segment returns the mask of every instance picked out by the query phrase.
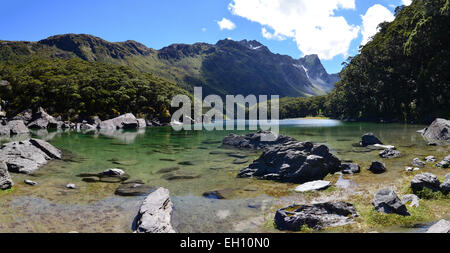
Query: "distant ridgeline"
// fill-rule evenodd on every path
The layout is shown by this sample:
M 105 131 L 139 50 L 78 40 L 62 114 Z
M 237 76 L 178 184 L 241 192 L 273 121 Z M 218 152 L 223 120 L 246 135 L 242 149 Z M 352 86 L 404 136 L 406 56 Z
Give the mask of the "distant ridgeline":
M 309 99 L 299 98 L 295 99 L 287 98 L 281 100 L 281 117 L 295 117 L 321 114 L 329 117 L 359 120 L 395 120 L 403 122 L 428 122 L 437 117 L 450 118 L 450 17 L 450 0 L 414 0 L 410 6 L 396 8 L 396 19 L 390 23 L 381 23 L 380 32 L 367 44 L 361 48 L 360 54 L 349 60 L 340 75 L 341 80 L 336 84 L 336 88 L 328 96 Z
M 194 87 L 203 86 L 204 94 L 229 95 L 257 95 L 306 96 L 323 95 L 331 91 L 338 80 L 337 74 L 329 75 L 322 65 L 317 55 L 310 55 L 300 59 L 294 59 L 289 56 L 271 53 L 268 48 L 256 41 L 244 41 L 222 40 L 214 45 L 203 43 L 197 43 L 192 45 L 182 44 L 174 44 L 156 51 L 134 41 L 112 43 L 91 35 L 66 34 L 54 36 L 37 42 L 18 42 L 0 41 L 0 60 L 13 62 L 24 61 L 34 56 L 44 59 L 68 59 L 79 58 L 86 61 L 107 63 L 129 67 L 136 70 L 150 73 L 174 83 L 191 92 Z

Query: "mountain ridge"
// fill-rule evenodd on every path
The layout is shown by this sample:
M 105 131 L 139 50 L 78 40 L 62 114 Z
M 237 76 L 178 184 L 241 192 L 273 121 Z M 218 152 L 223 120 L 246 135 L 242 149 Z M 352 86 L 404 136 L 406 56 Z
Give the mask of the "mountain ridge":
M 220 40 L 215 44 L 211 44 L 199 42 L 192 44 L 172 44 L 157 50 L 148 47 L 141 43 L 131 40 L 120 42 L 110 42 L 98 37 L 87 34 L 63 34 L 49 37 L 36 42 L 16 41 L 0 41 L 0 61 L 18 61 L 32 57 L 69 59 L 78 58 L 87 61 L 97 61 L 105 63 L 128 66 L 140 71 L 152 73 L 160 77 L 176 83 L 181 87 L 189 91 L 195 86 L 203 86 L 205 95 L 214 94 L 224 96 L 229 94 L 258 95 L 278 95 L 282 97 L 293 96 L 306 96 L 323 95 L 331 91 L 338 80 L 337 74 L 328 74 L 316 55 L 295 59 L 290 56 L 272 53 L 266 46 L 255 40 L 232 41 L 228 39 Z

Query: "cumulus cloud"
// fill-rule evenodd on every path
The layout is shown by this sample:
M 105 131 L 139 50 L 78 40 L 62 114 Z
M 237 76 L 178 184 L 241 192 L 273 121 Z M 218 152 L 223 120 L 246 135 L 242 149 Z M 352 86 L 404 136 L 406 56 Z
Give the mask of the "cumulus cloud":
M 229 6 L 230 11 L 235 15 L 243 17 L 251 21 L 261 24 L 263 27 L 262 33 L 264 37 L 272 39 L 291 38 L 297 43 L 299 50 L 306 54 L 318 54 L 321 59 L 331 59 L 339 54 L 347 55 L 349 50 L 350 44 L 359 34 L 359 27 L 348 24 L 345 18 L 334 14 L 336 10 L 345 9 L 355 9 L 355 0 L 323 0 L 319 1 L 303 0 L 232 0 Z M 272 29 L 273 33 L 268 32 L 266 27 Z
M 402 0 L 402 4 L 408 6 L 412 3 L 412 0 Z
M 225 18 L 224 17 L 221 21 L 217 21 L 218 26 L 219 24 L 220 30 L 232 30 L 236 28 L 236 25 L 231 21 Z
M 279 41 L 285 40 L 285 38 L 284 37 L 280 35 L 275 33 L 270 33 L 264 26 L 262 29 L 262 36 L 267 39 L 281 40 Z
M 387 8 L 379 4 L 375 4 L 367 10 L 366 14 L 361 16 L 362 18 L 362 30 L 363 40 L 361 45 L 365 45 L 378 31 L 378 25 L 381 23 L 386 21 L 389 22 L 394 21 L 395 17 Z

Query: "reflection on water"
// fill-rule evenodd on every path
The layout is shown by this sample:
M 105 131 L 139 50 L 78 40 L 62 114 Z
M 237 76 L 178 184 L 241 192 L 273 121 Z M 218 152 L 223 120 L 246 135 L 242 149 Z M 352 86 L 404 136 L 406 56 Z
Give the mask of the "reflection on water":
M 33 132 L 33 136 L 47 140 L 64 151 L 64 161 L 53 161 L 33 176 L 12 175 L 16 185 L 15 190 L 8 194 L 0 194 L 0 232 L 67 232 L 75 230 L 81 232 L 130 232 L 131 223 L 143 197 L 119 197 L 113 195 L 118 184 L 83 182 L 77 175 L 85 173 L 97 173 L 109 168 L 121 168 L 129 174 L 132 180 L 141 180 L 149 185 L 165 187 L 170 190 L 175 207 L 175 221 L 177 230 L 181 232 L 274 232 L 273 226 L 268 225 L 273 217 L 273 209 L 295 202 L 302 203 L 306 200 L 303 195 L 292 191 L 295 185 L 249 179 L 237 179 L 236 174 L 248 164 L 233 164 L 237 157 L 246 157 L 251 163 L 260 153 L 221 148 L 221 140 L 230 133 L 244 134 L 250 131 L 173 131 L 170 127 L 143 129 L 132 131 L 93 131 L 86 133 L 67 131 Z M 369 185 L 384 187 L 397 184 L 404 173 L 405 166 L 409 166 L 413 158 L 434 155 L 439 160 L 449 153 L 449 146 L 430 147 L 417 132 L 422 126 L 394 124 L 344 123 L 333 120 L 300 119 L 280 121 L 280 134 L 291 136 L 301 141 L 312 141 L 318 143 L 326 143 L 339 158 L 361 164 L 361 175 L 329 177 L 343 191 L 359 193 Z M 386 144 L 395 146 L 405 155 L 399 159 L 385 160 L 388 170 L 385 174 L 374 176 L 366 170 L 372 161 L 379 160 L 378 152 L 355 147 L 362 135 L 371 131 Z M 204 199 L 203 192 L 220 191 L 225 195 L 225 200 Z M 22 183 L 27 177 L 39 182 L 37 187 L 29 187 Z M 428 167 L 422 170 L 442 175 L 444 171 Z M 77 190 L 68 190 L 63 187 L 69 183 L 77 184 Z

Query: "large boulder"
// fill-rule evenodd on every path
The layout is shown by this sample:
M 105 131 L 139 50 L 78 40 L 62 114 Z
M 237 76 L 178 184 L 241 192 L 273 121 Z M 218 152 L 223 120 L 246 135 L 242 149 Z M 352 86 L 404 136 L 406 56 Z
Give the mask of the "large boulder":
M 360 144 L 361 146 L 366 147 L 370 145 L 380 144 L 382 145 L 383 143 L 378 139 L 380 138 L 376 137 L 373 133 L 368 133 L 363 136 L 362 137 Z
M 136 120 L 138 121 L 138 127 L 141 128 L 146 128 L 147 126 L 146 120 L 141 118 Z
M 330 153 L 328 147 L 324 145 L 315 145 L 310 142 L 301 142 L 293 141 L 269 148 L 256 160 L 246 168 L 242 169 L 238 175 L 239 178 L 246 178 L 253 177 L 266 180 L 274 180 L 284 182 L 288 182 L 301 184 L 312 181 L 321 180 L 330 173 L 334 173 L 340 170 L 341 162 L 337 157 Z
M 319 230 L 325 227 L 343 226 L 354 222 L 353 218 L 358 217 L 358 213 L 353 205 L 345 202 L 335 202 L 333 203 L 329 202 L 327 203 L 323 203 L 311 205 L 302 205 L 304 206 L 296 205 L 290 206 L 286 208 L 280 209 L 276 212 L 275 219 L 275 225 L 279 230 L 296 231 L 300 231 L 305 226 L 314 229 Z
M 420 191 L 424 189 L 425 188 L 427 188 L 433 191 L 438 191 L 440 190 L 440 186 L 441 184 L 438 178 L 434 175 L 430 173 L 422 173 L 424 174 L 419 174 L 415 176 L 412 180 L 410 185 L 413 191 Z
M 7 165 L 2 161 L 0 161 L 0 190 L 6 190 L 11 188 L 14 184 L 8 172 Z
M 23 121 L 21 120 L 13 120 L 8 122 L 8 125 L 10 129 L 10 134 L 13 135 L 19 135 L 28 134 L 30 131 Z
M 109 120 L 103 121 L 99 124 L 98 128 L 101 129 L 109 130 L 118 129 L 136 129 L 139 127 L 139 123 L 135 116 L 133 114 L 129 113 Z
M 448 221 L 443 219 L 441 220 L 432 226 L 428 229 L 427 233 L 450 233 L 450 221 Z
M 171 220 L 172 218 L 173 205 L 170 199 L 169 190 L 162 188 L 158 188 L 147 197 L 142 204 L 133 224 L 133 230 L 138 233 L 175 233 Z
M 376 195 L 375 195 L 372 203 L 375 208 L 376 211 L 385 213 L 390 214 L 398 214 L 403 216 L 407 216 L 411 215 L 409 214 L 405 205 L 399 198 L 395 192 L 393 190 L 389 189 L 383 189 L 376 193 Z
M 9 138 L 10 136 L 10 128 L 7 124 L 3 124 L 0 120 L 0 137 Z
M 450 120 L 442 119 L 437 118 L 428 128 L 426 128 L 422 134 L 425 139 L 429 141 L 450 141 Z
M 257 149 L 255 150 L 264 149 L 289 142 L 296 141 L 294 138 L 288 136 L 276 135 L 275 133 L 264 131 L 260 131 L 258 132 L 245 135 L 241 135 L 231 134 L 225 138 L 222 142 L 224 146 L 229 146 L 241 149 Z
M 33 121 L 33 113 L 31 109 L 28 109 L 26 110 L 12 118 L 11 120 L 19 120 L 23 121 L 25 125 L 27 125 Z
M 47 113 L 45 111 L 43 108 L 39 108 L 37 112 L 33 114 L 32 118 L 32 122 L 28 124 L 28 128 L 33 129 L 53 129 L 58 128 L 58 121 Z
M 5 162 L 10 172 L 29 174 L 37 170 L 44 165 L 48 163 L 48 161 L 55 159 L 61 159 L 62 154 L 60 150 L 57 149 L 50 144 L 44 141 L 35 139 L 29 139 L 29 140 L 7 143 L 0 147 L 0 160 Z

